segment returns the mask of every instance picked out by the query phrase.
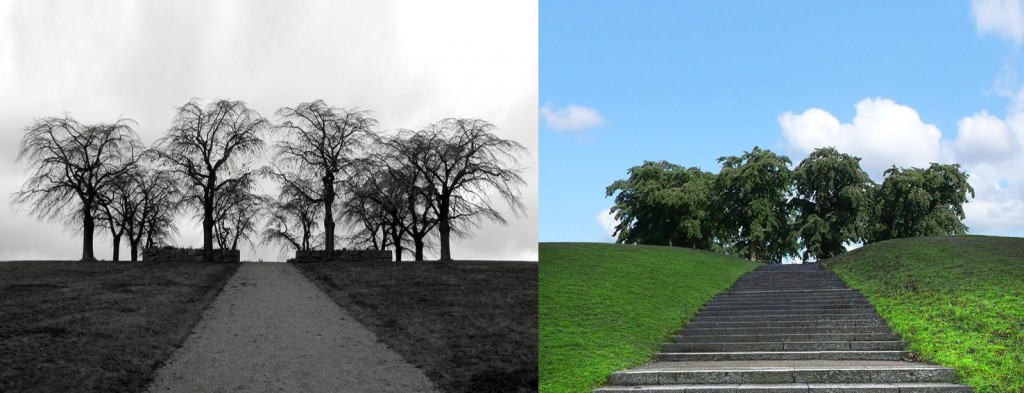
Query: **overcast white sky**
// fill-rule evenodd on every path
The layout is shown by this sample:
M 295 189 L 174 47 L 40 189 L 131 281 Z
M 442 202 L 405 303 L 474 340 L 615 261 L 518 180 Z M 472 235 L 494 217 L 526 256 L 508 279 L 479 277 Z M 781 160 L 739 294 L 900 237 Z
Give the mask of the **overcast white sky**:
M 10 194 L 18 190 L 26 178 L 25 166 L 14 163 L 22 131 L 34 118 L 67 113 L 83 123 L 108 122 L 123 116 L 137 120 L 139 137 L 148 145 L 164 134 L 178 107 L 193 97 L 241 99 L 270 119 L 278 107 L 319 99 L 338 107 L 357 107 L 374 111 L 383 133 L 402 128 L 417 129 L 446 117 L 485 118 L 500 128 L 500 137 L 519 141 L 531 152 L 520 161 L 528 185 L 521 190 L 528 215 L 518 219 L 510 215 L 509 226 L 484 224 L 473 238 L 453 243 L 453 258 L 537 260 L 537 139 L 538 49 L 537 2 L 530 1 L 108 1 L 69 2 L 0 0 L 0 259 L 77 259 L 81 252 L 81 238 L 60 225 L 36 221 L 24 208 L 9 208 Z M 184 220 L 176 245 L 201 247 L 201 227 L 196 220 Z M 242 249 L 243 259 L 279 260 L 277 248 Z M 97 258 L 110 259 L 109 237 L 97 230 Z M 122 244 L 122 258 L 127 257 L 126 244 Z

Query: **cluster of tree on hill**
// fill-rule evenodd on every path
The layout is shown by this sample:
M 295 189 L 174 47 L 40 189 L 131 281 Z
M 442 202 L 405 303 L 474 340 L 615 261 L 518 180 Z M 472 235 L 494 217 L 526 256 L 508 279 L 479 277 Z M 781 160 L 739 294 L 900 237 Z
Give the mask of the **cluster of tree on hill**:
M 817 149 L 791 170 L 789 157 L 756 147 L 742 155 L 718 158 L 722 166 L 717 175 L 694 167 L 686 168 L 664 161 L 647 161 L 628 170 L 629 178 L 616 181 L 606 188 L 606 196 L 616 196 L 611 211 L 618 223 L 614 232 L 618 243 L 678 246 L 740 255 L 750 259 L 777 263 L 786 257 L 799 255 L 805 260 L 820 260 L 844 253 L 846 244 L 867 243 L 906 237 L 965 234 L 963 203 L 975 193 L 957 164 L 932 164 L 927 168 L 891 168 L 885 171 L 882 185 L 876 184 L 860 166 L 860 158 L 842 153 L 831 147 Z
M 351 247 L 394 248 L 397 261 L 410 249 L 415 260 L 424 260 L 424 249 L 438 242 L 441 260 L 451 260 L 451 236 L 469 236 L 482 219 L 506 222 L 488 195 L 496 194 L 517 216 L 524 211 L 518 192 L 524 181 L 516 164 L 525 148 L 517 142 L 498 138 L 495 126 L 481 119 L 447 118 L 417 131 L 401 130 L 388 136 L 376 131 L 377 122 L 368 111 L 332 107 L 319 100 L 277 110 L 278 123 L 271 122 L 241 101 L 218 100 L 205 103 L 195 98 L 179 108 L 167 133 L 147 149 L 133 130 L 138 124 L 127 118 L 112 123 L 82 124 L 67 116 L 40 118 L 26 128 L 17 159 L 30 165 L 31 175 L 11 203 L 28 205 L 37 217 L 63 223 L 83 234 L 82 260 L 94 260 L 93 235 L 97 227 L 109 229 L 113 247 L 113 259 L 118 261 L 121 236 L 127 236 L 133 261 L 137 259 L 139 246 L 150 247 L 165 244 L 174 233 L 176 216 L 189 213 L 202 220 L 203 248 L 211 259 L 214 247 L 237 250 L 240 242 L 278 244 L 286 249 L 335 251 L 336 221 L 347 220 L 355 229 Z M 259 178 L 275 179 L 281 190 L 275 198 L 257 192 Z M 268 136 L 276 136 L 271 163 L 259 164 Z

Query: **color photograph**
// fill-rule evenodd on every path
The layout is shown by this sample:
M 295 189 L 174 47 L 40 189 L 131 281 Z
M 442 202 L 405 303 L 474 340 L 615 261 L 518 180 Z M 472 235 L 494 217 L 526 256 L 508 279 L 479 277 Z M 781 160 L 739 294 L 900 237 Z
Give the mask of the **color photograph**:
M 547 1 L 540 2 L 540 137 L 539 306 L 540 392 L 1024 392 L 1024 294 L 1024 122 L 1021 44 L 1024 40 L 1024 12 L 1019 1 L 976 1 L 911 2 Z

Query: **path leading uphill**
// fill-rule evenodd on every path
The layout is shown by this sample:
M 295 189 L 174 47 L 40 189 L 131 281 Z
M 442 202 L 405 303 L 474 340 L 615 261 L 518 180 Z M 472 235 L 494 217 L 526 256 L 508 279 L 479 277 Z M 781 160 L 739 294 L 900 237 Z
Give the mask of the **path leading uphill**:
M 282 263 L 243 263 L 185 342 L 159 372 L 147 391 L 154 392 L 432 392 L 432 385 L 422 372 L 408 363 L 398 354 L 376 339 L 375 335 L 357 322 L 291 265 Z
M 667 343 L 652 363 L 612 374 L 607 385 L 593 391 L 602 393 L 621 392 L 779 392 L 922 393 L 971 392 L 970 388 L 957 384 L 954 369 L 929 364 L 904 361 L 906 344 L 898 339 L 859 292 L 848 288 L 833 274 L 815 264 L 802 265 L 766 265 L 742 276 L 731 289 L 711 300 L 671 343 Z

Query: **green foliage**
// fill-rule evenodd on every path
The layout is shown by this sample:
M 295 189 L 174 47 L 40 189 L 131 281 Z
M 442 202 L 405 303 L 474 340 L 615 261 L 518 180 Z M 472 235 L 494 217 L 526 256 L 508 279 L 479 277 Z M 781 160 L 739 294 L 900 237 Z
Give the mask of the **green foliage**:
M 756 147 L 740 156 L 721 157 L 717 160 L 723 165 L 715 182 L 718 199 L 716 205 L 720 212 L 718 224 L 723 239 L 745 253 L 750 260 L 761 260 L 779 263 L 783 257 L 794 254 L 796 247 L 791 231 L 791 212 L 787 195 L 790 189 L 792 173 L 789 168 L 792 161 L 787 157 Z
M 833 147 L 817 149 L 799 164 L 793 173 L 795 195 L 791 202 L 797 214 L 794 228 L 803 252 L 803 258 L 819 260 L 835 256 L 845 251 L 844 243 L 862 241 L 866 234 L 864 229 L 869 209 L 868 204 L 874 183 L 859 165 L 860 158 L 839 152 Z
M 826 266 L 837 273 L 850 287 L 860 290 L 889 324 L 924 360 L 955 368 L 963 381 L 979 393 L 1024 392 L 1024 329 L 1024 286 L 1024 239 L 981 236 L 947 236 L 892 240 L 868 245 L 825 262 Z
M 574 243 L 540 243 L 539 248 L 539 330 L 537 338 L 539 346 L 540 391 L 545 393 L 586 392 L 604 382 L 609 373 L 648 362 L 670 335 L 678 331 L 714 295 L 726 289 L 741 275 L 755 268 L 759 264 L 710 252 L 669 247 Z
M 921 236 L 957 235 L 966 233 L 967 227 L 962 222 L 965 216 L 962 206 L 967 200 L 967 195 L 974 196 L 974 191 L 967 181 L 968 175 L 960 170 L 958 164 L 933 164 L 927 169 L 914 168 L 906 169 L 893 167 L 885 172 L 886 178 L 875 196 L 874 204 L 876 208 L 872 231 L 868 240 L 872 242 L 890 239 Z
M 614 206 L 610 209 L 620 224 L 615 228 L 618 243 L 636 243 L 654 245 L 678 246 L 699 249 L 711 249 L 714 244 L 712 235 L 714 221 L 709 213 L 714 175 L 694 167 L 686 168 L 663 161 L 658 162 L 646 161 L 640 166 L 629 168 L 629 178 L 616 181 L 606 188 L 606 196 L 616 195 Z
M 718 158 L 723 167 L 717 175 L 693 167 L 687 168 L 664 161 L 647 161 L 628 170 L 629 178 L 613 182 L 606 190 L 606 196 L 616 196 L 611 211 L 618 222 L 615 233 L 618 243 L 678 246 L 744 256 L 749 259 L 776 263 L 802 249 L 804 259 L 826 259 L 845 252 L 845 244 L 853 242 L 873 242 L 892 238 L 965 234 L 963 203 L 975 193 L 957 164 L 932 164 L 927 168 L 893 168 L 885 172 L 886 178 L 881 186 L 874 183 L 860 167 L 860 158 L 842 153 L 831 147 L 816 149 L 791 172 L 788 157 L 755 147 L 742 155 Z

